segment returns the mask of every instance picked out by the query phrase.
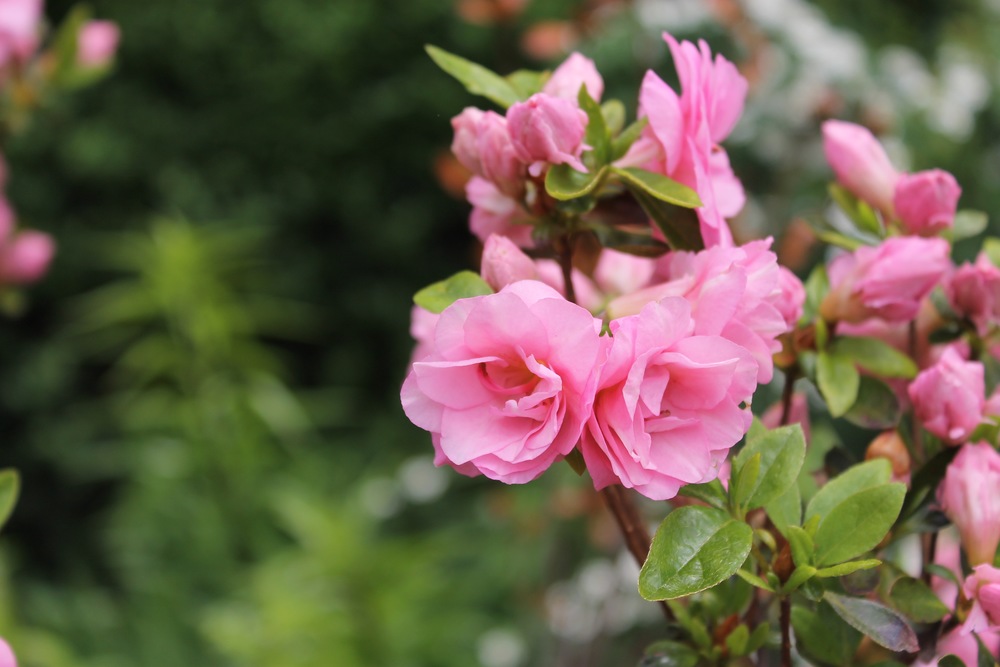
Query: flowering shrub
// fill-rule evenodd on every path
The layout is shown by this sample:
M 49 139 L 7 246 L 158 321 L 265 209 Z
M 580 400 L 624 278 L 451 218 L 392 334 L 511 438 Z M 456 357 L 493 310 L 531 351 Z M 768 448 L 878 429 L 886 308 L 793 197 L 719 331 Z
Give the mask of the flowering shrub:
M 671 638 L 652 647 L 644 665 L 767 664 L 768 654 L 791 666 L 795 655 L 824 664 L 993 664 L 1000 635 L 1000 576 L 994 566 L 1000 529 L 997 439 L 1000 419 L 995 413 L 998 242 L 988 238 L 975 265 L 953 266 L 951 243 L 985 230 L 985 215 L 957 209 L 961 190 L 953 176 L 940 170 L 899 173 L 868 129 L 833 119 L 822 126 L 826 156 L 836 180 L 829 188 L 842 220 L 835 224 L 817 220 L 817 233 L 835 249 L 804 283 L 778 263 L 769 238 L 737 245 L 726 221 L 742 209 L 745 194 L 721 145 L 740 117 L 748 85 L 732 64 L 698 45 L 664 35 L 679 73 L 680 93 L 649 71 L 638 95 L 638 119 L 627 125 L 621 102 L 601 99 L 604 83 L 592 61 L 575 53 L 551 74 L 519 71 L 506 78 L 431 46 L 428 52 L 442 69 L 507 112 L 466 109 L 453 120 L 455 156 L 469 171 L 470 228 L 485 242 L 480 275 L 465 271 L 416 293 L 413 331 L 421 344 L 401 393 L 404 410 L 413 423 L 431 433 L 438 464 L 509 483 L 528 483 L 561 458 L 589 477 L 612 511 L 641 570 L 637 588 L 644 599 L 664 602 Z M 870 431 L 866 461 L 822 470 L 805 466 L 809 415 L 796 381 L 831 415 Z M 725 582 L 747 588 L 746 601 L 735 614 L 701 603 L 701 593 Z M 652 540 L 626 489 L 671 505 Z M 785 380 L 782 400 L 758 423 L 750 412 L 758 388 L 777 374 Z M 961 552 L 945 564 L 937 554 L 938 531 L 950 521 L 960 528 Z

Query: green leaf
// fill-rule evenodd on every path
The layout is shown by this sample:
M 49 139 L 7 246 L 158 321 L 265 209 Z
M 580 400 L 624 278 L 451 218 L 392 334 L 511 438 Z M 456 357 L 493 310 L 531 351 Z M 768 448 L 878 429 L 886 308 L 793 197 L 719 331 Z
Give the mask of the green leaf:
M 803 565 L 798 567 L 794 570 L 789 578 L 782 587 L 781 594 L 787 594 L 793 592 L 810 579 L 817 574 L 818 570 L 814 567 L 810 565 Z
M 700 659 L 698 652 L 685 644 L 669 640 L 662 640 L 651 645 L 647 648 L 645 654 L 637 667 L 696 667 Z
M 896 609 L 912 620 L 919 623 L 933 623 L 942 619 L 950 610 L 925 583 L 912 577 L 902 577 L 893 585 L 889 595 L 889 600 Z
M 843 621 L 828 604 L 820 602 L 815 612 L 797 604 L 793 605 L 791 611 L 791 621 L 797 640 L 797 647 L 801 653 L 814 661 L 824 664 L 843 666 L 854 665 L 853 658 L 862 637 L 861 633 Z
M 800 567 L 812 563 L 815 547 L 814 541 L 807 531 L 800 527 L 791 525 L 788 529 L 787 537 L 792 555 L 793 561 L 795 565 Z
M 549 168 L 545 178 L 545 188 L 547 193 L 554 198 L 561 201 L 566 201 L 583 197 L 591 193 L 600 183 L 607 172 L 607 168 L 592 169 L 587 173 L 582 173 L 575 170 L 567 164 L 557 164 Z
M 765 504 L 764 508 L 768 516 L 779 532 L 787 537 L 789 527 L 799 525 L 802 517 L 802 503 L 800 491 L 797 483 L 793 483 L 785 492 L 773 500 Z
M 490 294 L 494 291 L 479 275 L 470 271 L 462 271 L 445 280 L 440 281 L 422 289 L 415 294 L 413 299 L 415 304 L 433 313 L 440 313 L 459 299 Z
M 12 513 L 18 499 L 20 490 L 20 480 L 18 472 L 13 469 L 5 469 L 0 472 L 0 528 L 4 525 Z
M 938 662 L 938 667 L 967 667 L 964 662 L 957 656 L 953 654 L 948 654 L 940 659 Z
M 849 251 L 853 251 L 868 244 L 860 240 L 846 235 L 836 231 L 825 229 L 816 230 L 817 237 L 821 240 L 827 243 L 844 249 Z
M 893 651 L 917 652 L 920 648 L 914 631 L 899 613 L 878 603 L 868 600 L 839 595 L 828 591 L 823 597 L 843 620 L 856 629 L 867 635 L 878 644 Z
M 875 559 L 863 559 L 865 560 L 852 561 L 829 567 L 817 569 L 816 576 L 820 578 L 829 578 L 846 576 L 858 571 L 875 568 L 881 565 L 882 561 Z
M 723 511 L 708 507 L 688 506 L 676 509 L 669 514 L 657 530 L 647 559 L 641 570 L 639 580 L 639 593 L 647 600 L 671 599 L 691 594 L 712 587 L 736 573 L 749 553 L 752 545 L 753 531 L 747 524 L 735 521 Z
M 800 324 L 806 324 L 811 322 L 817 318 L 820 305 L 825 297 L 829 290 L 829 281 L 827 272 L 824 264 L 819 263 L 811 272 L 804 283 L 806 297 L 803 309 L 803 314 L 799 321 Z
M 910 357 L 883 341 L 875 338 L 867 337 L 839 337 L 830 347 L 831 353 L 842 354 L 851 357 L 858 366 L 872 373 L 885 377 L 911 379 L 915 377 L 918 371 L 917 365 Z
M 761 456 L 759 452 L 737 464 L 736 469 L 732 475 L 730 484 L 729 493 L 734 507 L 743 507 L 755 488 L 759 478 L 761 463 Z
M 753 586 L 760 588 L 769 592 L 774 593 L 775 589 L 766 581 L 757 575 L 743 569 L 740 569 L 735 573 L 742 579 Z
M 483 96 L 505 108 L 522 100 L 512 84 L 499 75 L 484 67 L 432 45 L 426 45 L 425 49 L 430 56 L 441 69 L 463 84 L 470 93 Z
M 892 471 L 890 462 L 883 458 L 878 458 L 855 465 L 847 469 L 823 486 L 807 505 L 804 518 L 806 522 L 816 516 L 823 517 L 829 514 L 834 507 L 840 504 L 853 494 L 863 490 L 886 484 L 891 479 Z
M 837 204 L 851 220 L 859 231 L 865 232 L 883 238 L 885 234 L 881 223 L 872 207 L 859 199 L 837 183 L 831 183 L 828 187 L 828 192 Z
M 958 588 L 962 588 L 963 582 L 955 572 L 943 566 L 932 563 L 924 564 L 924 569 L 929 573 L 938 577 L 954 583 Z
M 564 457 L 566 461 L 580 477 L 587 472 L 586 464 L 582 454 L 579 449 L 574 449 Z
M 585 85 L 581 85 L 578 95 L 578 103 L 580 107 L 588 116 L 588 123 L 585 131 L 584 142 L 591 147 L 591 153 L 599 168 L 609 163 L 611 135 L 604 118 L 601 106 L 597 104 L 589 94 Z
M 697 499 L 705 503 L 718 509 L 725 509 L 727 502 L 727 492 L 718 479 L 717 479 L 707 483 L 686 485 L 680 488 L 679 495 Z
M 993 265 L 1000 267 L 1000 238 L 992 237 L 987 237 L 983 243 L 982 250 L 987 256 Z
M 764 646 L 770 634 L 770 628 L 767 623 L 763 623 L 757 626 L 751 634 L 746 650 L 746 654 L 752 653 Z
M 623 228 L 598 223 L 590 222 L 587 226 L 597 237 L 603 247 L 613 249 L 636 256 L 654 258 L 662 256 L 670 250 L 669 246 L 661 241 L 652 237 L 648 226 L 642 230 L 630 231 Z
M 746 445 L 734 459 L 734 466 L 738 468 L 746 464 L 752 457 L 760 455 L 760 467 L 752 488 L 746 495 L 746 507 L 752 509 L 763 506 L 779 497 L 794 485 L 805 458 L 806 447 L 803 433 L 800 425 L 794 424 L 767 431 L 762 437 L 749 438 Z
M 665 176 L 634 167 L 621 168 L 612 166 L 612 172 L 620 177 L 631 189 L 636 188 L 655 198 L 668 203 L 687 208 L 697 208 L 703 205 L 697 193 L 692 189 Z
M 934 497 L 935 492 L 943 478 L 948 467 L 960 448 L 956 447 L 945 447 L 924 464 L 916 473 L 912 475 L 910 488 L 900 515 L 904 521 L 926 506 Z
M 882 540 L 891 528 L 899 514 L 906 492 L 905 484 L 893 483 L 864 490 L 850 496 L 837 505 L 822 519 L 814 538 L 816 545 L 816 565 L 827 566 L 846 561 L 872 549 Z
M 749 628 L 744 624 L 740 624 L 729 633 L 725 639 L 725 644 L 729 651 L 730 656 L 735 657 L 746 655 L 750 636 Z
M 536 93 L 540 92 L 542 88 L 551 75 L 549 71 L 537 71 L 521 69 L 514 72 L 504 77 L 506 81 L 514 90 L 520 100 L 524 100 Z
M 860 383 L 860 376 L 853 359 L 849 356 L 832 352 L 824 351 L 817 354 L 817 385 L 827 403 L 831 416 L 836 417 L 843 416 L 855 402 L 858 394 Z
M 870 376 L 862 375 L 860 379 L 857 398 L 853 406 L 843 415 L 846 420 L 862 428 L 883 430 L 895 427 L 899 422 L 902 412 L 902 408 L 894 391 L 883 382 Z
M 988 217 L 986 213 L 978 210 L 963 209 L 958 211 L 955 216 L 953 225 L 951 229 L 951 237 L 952 241 L 958 241 L 977 236 L 987 229 L 988 223 Z
M 648 123 L 648 118 L 644 117 L 631 124 L 612 140 L 611 147 L 611 162 L 616 161 L 625 155 L 638 138 L 641 136 L 643 130 Z
M 689 208 L 674 205 L 658 199 L 639 187 L 629 186 L 630 193 L 662 233 L 672 249 L 697 251 L 705 248 L 700 229 L 700 222 L 696 212 Z
M 605 123 L 609 131 L 612 135 L 617 134 L 621 131 L 625 123 L 626 111 L 623 103 L 616 99 L 609 99 L 600 105 L 602 115 Z
M 974 634 L 978 646 L 977 661 L 977 667 L 994 667 L 997 663 L 992 653 L 978 634 Z

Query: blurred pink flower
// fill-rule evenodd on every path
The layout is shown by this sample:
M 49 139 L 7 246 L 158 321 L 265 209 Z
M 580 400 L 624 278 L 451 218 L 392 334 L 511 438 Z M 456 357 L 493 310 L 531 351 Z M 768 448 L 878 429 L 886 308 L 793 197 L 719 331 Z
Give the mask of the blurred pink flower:
M 978 664 L 978 644 L 975 636 L 963 632 L 962 628 L 958 627 L 943 636 L 937 643 L 935 656 L 929 660 L 920 660 L 914 663 L 914 667 L 936 667 L 939 663 L 940 659 L 948 655 L 956 655 L 966 666 L 973 666 Z M 995 655 L 1000 645 L 1000 635 L 993 632 L 986 632 L 978 634 L 984 643 Z
M 964 445 L 949 465 L 944 478 L 937 491 L 937 499 L 949 519 L 957 526 L 969 563 L 973 565 L 992 563 L 1000 540 L 1000 494 L 996 493 L 1000 485 L 1000 456 L 992 446 L 986 443 Z
M 906 230 L 911 234 L 926 235 L 933 235 L 953 225 L 961 189 L 953 175 L 940 169 L 934 169 L 900 176 L 896 183 L 893 200 L 896 215 Z
M 752 415 L 740 405 L 751 397 L 756 386 L 756 365 L 745 349 L 716 335 L 691 335 L 691 305 L 682 298 L 668 298 L 646 305 L 639 314 L 611 322 L 612 342 L 609 357 L 601 371 L 597 397 L 582 440 L 582 452 L 597 489 L 619 482 L 654 500 L 673 498 L 682 485 L 715 480 L 730 448 L 740 440 L 750 425 Z
M 581 86 L 585 85 L 589 96 L 596 101 L 600 101 L 604 88 L 604 82 L 593 61 L 579 53 L 574 52 L 554 71 L 549 79 L 545 84 L 541 92 L 555 97 L 560 97 L 576 103 Z
M 9 61 L 14 60 L 23 62 L 33 55 L 39 44 L 43 4 L 42 0 L 0 0 L 0 66 L 5 66 Z
M 451 146 L 451 150 L 460 163 L 475 175 L 482 175 L 478 144 L 479 130 L 479 122 L 487 113 L 475 107 L 466 107 L 461 113 L 451 119 L 451 123 L 453 130 L 453 138 Z
M 823 123 L 822 128 L 826 158 L 841 185 L 863 201 L 880 210 L 889 217 L 893 217 L 893 199 L 899 174 L 892 165 L 882 146 L 867 128 L 856 124 L 837 120 L 830 120 Z
M 986 254 L 981 252 L 973 264 L 966 262 L 956 269 L 947 279 L 943 285 L 950 304 L 957 314 L 972 321 L 980 336 L 985 336 L 991 327 L 1000 322 L 1000 269 L 993 265 Z
M 411 320 L 409 332 L 416 344 L 411 354 L 410 363 L 421 360 L 429 355 L 433 349 L 433 340 L 434 330 L 440 315 L 429 311 L 414 304 L 411 309 Z
M 468 474 L 470 465 L 476 472 L 507 483 L 524 483 L 533 479 L 576 446 L 592 406 L 599 363 L 604 356 L 604 340 L 599 337 L 602 323 L 581 307 L 567 301 L 553 289 L 537 281 L 519 281 L 495 294 L 458 300 L 442 313 L 434 334 L 433 350 L 425 360 L 414 363 L 400 393 L 404 412 L 414 424 L 433 433 L 438 463 L 447 463 Z
M 785 320 L 786 326 L 789 330 L 793 329 L 802 315 L 806 296 L 804 285 L 797 276 L 784 266 L 779 266 L 779 272 L 778 289 L 781 296 L 773 300 L 773 304 L 778 308 Z
M 534 261 L 523 252 L 509 239 L 501 235 L 489 235 L 484 245 L 481 262 L 481 276 L 494 290 L 498 291 L 510 284 L 520 280 L 537 279 L 538 275 Z
M 507 125 L 516 155 L 524 162 L 530 165 L 528 171 L 533 176 L 540 176 L 547 165 L 566 164 L 579 172 L 588 172 L 580 158 L 581 152 L 589 147 L 582 143 L 589 117 L 574 102 L 560 97 L 539 93 L 531 96 L 528 100 L 514 104 L 507 110 Z
M 0 282 L 10 284 L 28 284 L 38 280 L 44 276 L 55 253 L 55 243 L 51 236 L 45 233 L 33 230 L 26 230 L 15 234 L 0 245 Z
M 117 50 L 120 38 L 120 28 L 114 21 L 100 20 L 93 20 L 86 23 L 82 28 L 78 36 L 77 62 L 84 67 L 103 67 L 109 64 L 113 59 Z
M 936 364 L 920 372 L 909 386 L 908 392 L 916 417 L 926 429 L 946 443 L 954 445 L 965 442 L 982 419 L 985 401 L 984 365 L 978 362 L 966 361 L 954 349 L 950 348 L 945 350 Z
M 3 638 L 0 638 L 0 667 L 17 667 L 17 660 L 11 648 Z
M 963 633 L 990 631 L 1000 630 L 1000 570 L 987 562 L 974 567 L 973 572 L 964 580 L 963 591 L 967 599 L 973 601 L 973 606 L 961 629 Z

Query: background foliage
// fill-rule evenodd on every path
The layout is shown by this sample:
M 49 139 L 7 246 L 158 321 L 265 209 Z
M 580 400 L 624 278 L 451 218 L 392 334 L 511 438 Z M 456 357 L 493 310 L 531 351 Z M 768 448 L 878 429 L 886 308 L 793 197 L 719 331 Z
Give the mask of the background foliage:
M 466 229 L 464 201 L 445 191 L 455 178 L 445 158 L 452 116 L 474 100 L 434 67 L 421 48 L 430 42 L 501 71 L 557 63 L 528 56 L 571 32 L 633 114 L 633 93 L 645 68 L 672 71 L 659 31 L 705 38 L 744 68 L 753 83 L 748 109 L 728 149 L 753 198 L 736 226 L 741 237 L 781 232 L 796 218 L 826 206 L 818 123 L 829 115 L 859 120 L 887 133 L 898 166 L 952 170 L 965 189 L 962 206 L 1000 214 L 999 4 L 990 0 L 895 2 L 588 2 L 536 0 L 504 20 L 474 10 L 518 3 L 366 0 L 180 0 L 152 2 L 94 0 L 95 15 L 119 21 L 124 34 L 116 73 L 100 85 L 49 105 L 10 148 L 10 196 L 24 221 L 56 234 L 61 250 L 49 279 L 33 289 L 24 316 L 0 324 L 2 466 L 17 466 L 25 476 L 22 500 L 1 541 L 0 627 L 27 666 L 334 665 L 627 665 L 657 633 L 657 612 L 635 595 L 635 573 L 588 485 L 566 470 L 527 487 L 507 488 L 432 468 L 427 437 L 406 422 L 397 404 L 408 351 L 409 298 L 418 287 L 470 265 L 476 249 Z M 780 244 L 786 261 L 802 269 L 813 257 L 799 225 Z M 837 456 L 857 456 L 821 427 L 818 438 Z M 48 0 L 47 13 L 58 21 L 71 3 Z

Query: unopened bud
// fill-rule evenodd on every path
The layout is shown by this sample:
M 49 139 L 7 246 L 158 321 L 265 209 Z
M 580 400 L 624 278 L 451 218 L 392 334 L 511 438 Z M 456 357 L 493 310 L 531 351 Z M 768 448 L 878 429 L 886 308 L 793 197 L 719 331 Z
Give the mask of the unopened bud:
M 896 430 L 889 430 L 880 434 L 869 444 L 865 456 L 866 461 L 878 458 L 888 459 L 892 466 L 893 476 L 897 478 L 904 478 L 910 471 L 911 462 L 910 455 L 905 443 Z

